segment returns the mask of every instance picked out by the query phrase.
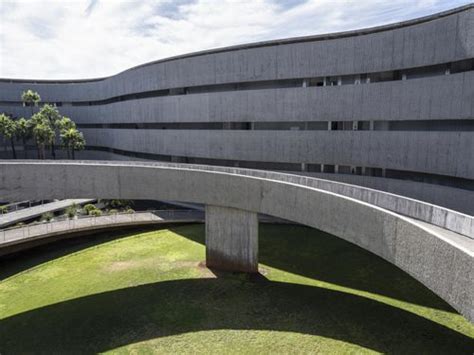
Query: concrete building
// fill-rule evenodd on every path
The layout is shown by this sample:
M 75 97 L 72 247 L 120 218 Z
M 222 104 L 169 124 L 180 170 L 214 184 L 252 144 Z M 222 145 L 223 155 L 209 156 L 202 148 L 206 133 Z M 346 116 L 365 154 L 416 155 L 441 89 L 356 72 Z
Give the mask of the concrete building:
M 20 98 L 23 90 L 32 89 L 40 93 L 43 101 L 58 105 L 62 113 L 74 119 L 84 133 L 88 147 L 81 157 L 95 159 L 150 159 L 173 162 L 220 165 L 294 172 L 369 187 L 418 199 L 474 215 L 474 4 L 453 10 L 402 23 L 355 31 L 257 43 L 189 54 L 141 65 L 110 77 L 86 80 L 0 80 L 0 111 L 17 117 L 30 115 L 30 109 L 23 107 Z

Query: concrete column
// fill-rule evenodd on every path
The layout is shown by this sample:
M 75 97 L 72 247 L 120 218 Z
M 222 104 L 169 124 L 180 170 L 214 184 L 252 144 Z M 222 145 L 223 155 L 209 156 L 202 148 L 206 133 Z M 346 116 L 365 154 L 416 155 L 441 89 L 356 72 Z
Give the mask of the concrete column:
M 206 205 L 205 210 L 206 235 L 205 239 L 206 247 L 206 265 L 211 268 L 215 268 L 220 270 L 255 273 L 258 272 L 258 219 L 256 213 L 237 209 Z

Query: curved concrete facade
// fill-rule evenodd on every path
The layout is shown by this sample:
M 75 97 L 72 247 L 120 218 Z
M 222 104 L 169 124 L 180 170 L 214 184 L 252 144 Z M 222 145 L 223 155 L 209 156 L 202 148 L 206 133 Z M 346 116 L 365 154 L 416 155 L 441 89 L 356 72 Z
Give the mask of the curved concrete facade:
M 219 215 L 230 209 L 236 209 L 237 218 L 229 217 L 231 222 L 250 219 L 256 213 L 262 213 L 310 226 L 338 236 L 386 259 L 414 277 L 436 293 L 470 320 L 474 321 L 474 278 L 474 248 L 472 239 L 433 225 L 410 218 L 374 205 L 323 189 L 312 187 L 302 181 L 298 183 L 275 179 L 240 174 L 231 168 L 207 169 L 203 167 L 197 169 L 184 165 L 173 165 L 141 163 L 83 162 L 1 162 L 0 169 L 2 180 L 0 193 L 8 199 L 17 200 L 27 197 L 38 199 L 47 198 L 72 198 L 92 196 L 102 198 L 175 200 L 207 204 Z M 213 246 L 218 248 L 226 243 L 215 243 L 220 239 L 214 235 Z M 256 238 L 255 231 L 249 231 L 250 238 Z M 213 224 L 209 229 L 218 229 L 223 227 Z M 243 223 L 246 228 L 250 225 Z
M 202 52 L 166 59 L 136 67 L 108 78 L 55 81 L 0 79 L 0 110 L 16 117 L 29 116 L 31 109 L 22 107 L 19 101 L 22 91 L 30 88 L 39 92 L 44 102 L 57 103 L 62 113 L 73 118 L 84 132 L 90 150 L 96 150 L 95 157 L 104 158 L 119 155 L 137 158 L 290 171 L 358 184 L 412 197 L 474 215 L 474 4 L 413 21 L 364 30 L 252 44 Z

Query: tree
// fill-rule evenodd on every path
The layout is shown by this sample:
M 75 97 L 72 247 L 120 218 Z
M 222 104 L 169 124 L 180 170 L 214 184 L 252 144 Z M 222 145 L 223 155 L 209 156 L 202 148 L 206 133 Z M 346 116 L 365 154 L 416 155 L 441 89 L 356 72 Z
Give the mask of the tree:
M 31 108 L 31 116 L 33 116 L 33 107 L 38 105 L 39 102 L 41 102 L 41 98 L 39 94 L 36 92 L 30 89 L 27 90 L 23 92 L 21 97 L 24 105 L 26 106 L 30 106 Z
M 16 159 L 16 153 L 14 141 L 16 134 L 17 126 L 15 121 L 13 120 L 8 116 L 2 113 L 1 115 L 0 113 L 0 132 L 4 137 L 6 140 L 10 140 L 12 150 L 13 158 Z
M 61 132 L 61 141 L 63 146 L 66 150 L 68 159 L 70 159 L 70 152 L 73 160 L 75 158 L 75 151 L 84 149 L 85 144 L 85 140 L 81 132 L 80 132 L 75 128 L 69 128 Z
M 16 121 L 17 128 L 16 131 L 16 135 L 17 139 L 21 140 L 23 145 L 24 153 L 24 158 L 26 159 L 28 158 L 27 151 L 27 142 L 32 136 L 32 126 L 30 120 L 28 120 L 23 117 Z
M 44 116 L 40 112 L 33 115 L 31 120 L 33 124 L 32 132 L 36 142 L 38 150 L 38 159 L 45 159 L 45 147 L 50 145 L 53 141 L 55 133 L 50 123 L 49 119 Z
M 28 89 L 22 93 L 22 100 L 25 106 L 30 106 L 32 115 L 30 121 L 23 118 L 18 120 L 16 138 L 22 140 L 24 148 L 24 155 L 27 159 L 27 155 L 26 142 L 32 137 L 34 137 L 38 152 L 38 158 L 45 159 L 45 148 L 51 145 L 51 154 L 53 159 L 56 159 L 56 151 L 55 146 L 57 141 L 56 136 L 60 135 L 62 145 L 66 148 L 68 157 L 75 159 L 75 151 L 84 149 L 85 145 L 85 141 L 82 133 L 77 130 L 76 125 L 69 117 L 61 116 L 55 105 L 47 104 L 43 105 L 35 115 L 32 108 L 42 101 L 40 95 L 35 91 Z
M 60 120 L 56 121 L 56 127 L 61 131 L 67 130 L 71 128 L 76 128 L 76 125 L 74 121 L 73 121 L 69 118 L 65 116 L 63 116 Z
M 62 117 L 59 112 L 57 108 L 52 105 L 46 104 L 41 107 L 39 113 L 42 115 L 49 121 L 49 124 L 53 132 L 53 136 L 51 142 L 51 153 L 54 160 L 56 157 L 55 150 L 55 146 L 56 130 L 58 129 L 59 123 Z

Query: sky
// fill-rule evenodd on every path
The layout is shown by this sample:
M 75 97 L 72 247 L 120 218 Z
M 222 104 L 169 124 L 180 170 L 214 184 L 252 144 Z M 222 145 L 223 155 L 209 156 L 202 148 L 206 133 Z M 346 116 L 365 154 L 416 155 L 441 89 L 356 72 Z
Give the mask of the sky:
M 176 55 L 209 49 L 259 41 L 336 32 L 376 26 L 421 17 L 467 4 L 473 1 L 451 0 L 139 0 L 131 1 L 109 0 L 58 0 L 54 1 L 26 0 L 0 0 L 0 78 L 73 79 L 109 76 L 140 64 Z

